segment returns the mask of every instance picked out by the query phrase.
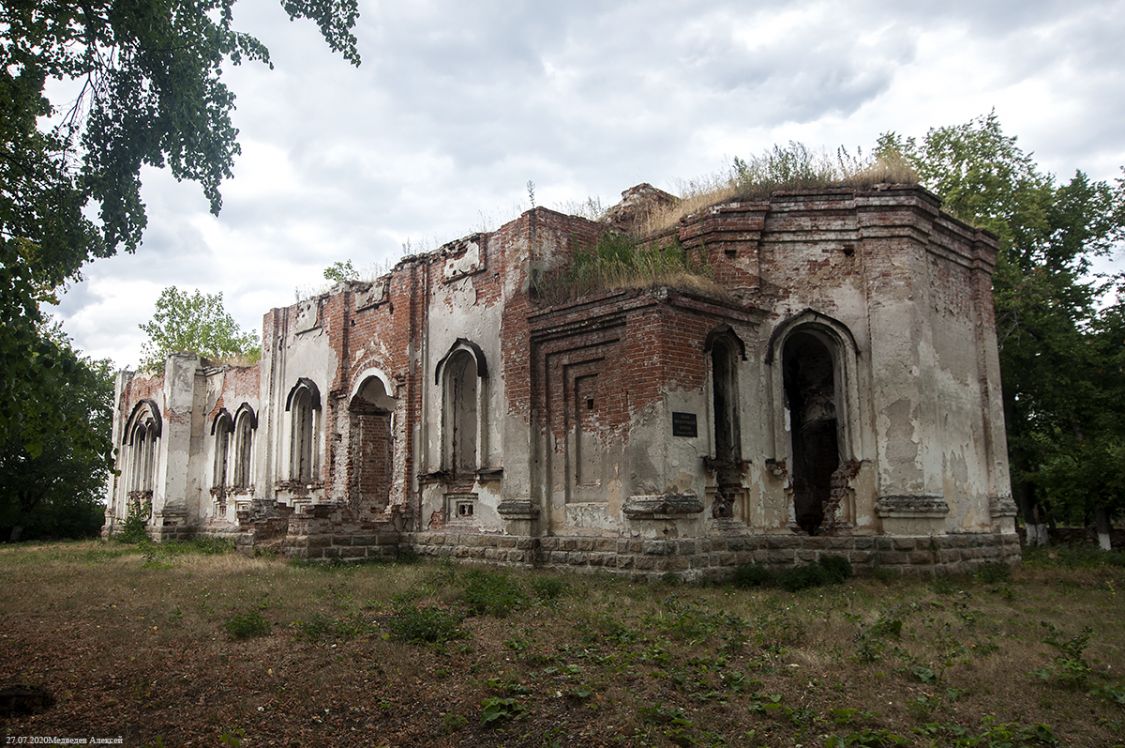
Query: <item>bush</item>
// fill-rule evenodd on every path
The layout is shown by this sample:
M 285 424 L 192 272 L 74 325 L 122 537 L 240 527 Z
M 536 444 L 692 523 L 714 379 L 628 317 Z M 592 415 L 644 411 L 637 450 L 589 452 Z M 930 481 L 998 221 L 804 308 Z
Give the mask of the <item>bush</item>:
M 745 564 L 736 567 L 733 577 L 733 582 L 735 586 L 744 588 L 776 586 L 776 575 L 768 568 L 755 564 Z
M 733 577 L 734 585 L 742 588 L 765 587 L 779 587 L 792 592 L 823 585 L 841 583 L 853 576 L 853 569 L 847 558 L 839 556 L 823 556 L 817 563 L 775 570 L 755 564 L 747 564 L 736 567 Z
M 536 596 L 545 601 L 553 601 L 559 598 L 566 592 L 567 588 L 566 582 L 557 576 L 537 576 L 532 578 L 531 583 L 532 589 Z
M 823 556 L 818 560 L 818 564 L 826 571 L 830 580 L 834 583 L 842 583 L 854 575 L 853 567 L 848 559 L 842 556 Z
M 778 574 L 778 585 L 785 590 L 792 592 L 828 584 L 834 581 L 824 567 L 818 563 L 793 567 L 785 569 Z
M 976 570 L 976 575 L 979 580 L 987 584 L 996 584 L 1011 581 L 1011 567 L 1004 563 L 998 562 L 984 563 Z
M 224 627 L 228 634 L 235 640 L 241 640 L 268 635 L 271 629 L 270 624 L 258 610 L 233 615 L 225 622 Z
M 463 589 L 462 600 L 472 613 L 505 617 L 512 611 L 525 607 L 527 603 L 527 597 L 521 586 L 507 574 L 491 571 L 473 570 L 464 574 L 462 578 Z
M 408 606 L 401 609 L 389 620 L 388 625 L 393 639 L 404 642 L 438 644 L 464 637 L 464 633 L 460 628 L 460 618 L 452 613 L 438 608 Z
M 116 539 L 122 542 L 129 543 L 139 543 L 149 540 L 145 518 L 138 512 L 131 511 L 122 525 L 122 529 L 116 535 Z

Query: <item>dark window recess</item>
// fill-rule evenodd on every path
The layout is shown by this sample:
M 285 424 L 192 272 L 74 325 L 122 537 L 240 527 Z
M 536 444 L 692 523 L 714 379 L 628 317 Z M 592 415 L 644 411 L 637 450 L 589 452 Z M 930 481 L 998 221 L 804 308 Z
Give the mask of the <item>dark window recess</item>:
M 474 516 L 474 505 L 470 502 L 458 502 L 456 506 L 457 516 L 462 518 Z

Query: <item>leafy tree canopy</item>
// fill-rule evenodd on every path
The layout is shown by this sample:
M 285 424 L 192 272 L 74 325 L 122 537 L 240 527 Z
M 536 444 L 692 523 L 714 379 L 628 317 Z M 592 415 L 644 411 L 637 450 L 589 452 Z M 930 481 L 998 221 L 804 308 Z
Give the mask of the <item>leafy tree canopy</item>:
M 32 400 L 24 403 L 24 414 L 0 438 L 0 538 L 7 539 L 87 536 L 97 533 L 103 521 L 101 502 L 112 463 L 110 437 L 113 390 L 111 361 L 93 361 L 79 354 L 57 326 L 46 328 L 38 350 L 40 381 Z
M 149 371 L 162 371 L 166 357 L 171 353 L 182 352 L 194 353 L 209 359 L 223 359 L 241 357 L 256 361 L 260 355 L 259 340 L 255 332 L 245 333 L 223 306 L 222 293 L 204 294 L 197 290 L 191 293 L 172 287 L 166 287 L 156 302 L 155 313 L 150 321 L 138 327 L 148 335 L 148 339 L 142 346 L 142 367 Z
M 0 434 L 22 433 L 32 440 L 39 438 L 14 421 L 27 421 L 22 402 L 49 396 L 37 390 L 56 348 L 46 335 L 39 305 L 52 300 L 63 283 L 76 279 L 84 262 L 138 247 L 146 221 L 139 176 L 142 165 L 168 167 L 176 178 L 198 181 L 215 213 L 222 207 L 219 188 L 239 151 L 231 116 L 235 98 L 222 80 L 223 66 L 249 60 L 270 64 L 269 51 L 256 38 L 233 27 L 233 0 L 4 0 L 0 5 L 0 357 L 5 369 L 0 385 Z M 352 30 L 358 14 L 357 0 L 280 0 L 290 19 L 312 19 L 330 47 L 355 65 L 360 62 Z M 71 101 L 51 101 L 46 90 L 50 80 L 68 81 L 78 92 Z

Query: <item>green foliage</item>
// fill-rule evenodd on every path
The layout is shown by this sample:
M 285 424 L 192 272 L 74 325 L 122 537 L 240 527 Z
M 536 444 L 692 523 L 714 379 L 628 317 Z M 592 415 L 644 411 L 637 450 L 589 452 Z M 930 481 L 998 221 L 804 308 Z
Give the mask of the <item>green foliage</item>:
M 295 621 L 292 625 L 300 637 L 310 641 L 319 641 L 327 639 L 340 640 L 349 640 L 373 632 L 373 626 L 358 613 L 338 618 L 332 617 L 316 611 L 305 620 Z
M 79 354 L 57 326 L 38 325 L 33 334 L 40 336 L 29 359 L 13 360 L 3 357 L 5 370 L 0 383 L 0 483 L 0 538 L 7 540 L 96 536 L 105 518 L 102 500 L 111 465 L 110 421 L 112 409 L 113 385 L 109 361 L 93 361 Z M 0 328 L 0 349 L 9 331 Z M 23 374 L 33 375 L 34 381 L 23 380 Z
M 1091 627 L 1084 627 L 1080 633 L 1072 637 L 1065 637 L 1058 628 L 1046 622 L 1042 623 L 1048 632 L 1043 641 L 1054 649 L 1057 653 L 1051 666 L 1039 669 L 1035 672 L 1040 678 L 1067 688 L 1084 689 L 1093 670 L 1084 658 L 1084 652 L 1094 631 Z
M 825 555 L 818 558 L 818 564 L 824 569 L 830 580 L 834 583 L 842 583 L 854 575 L 853 567 L 848 559 L 842 556 L 837 556 Z
M 431 607 L 404 606 L 389 619 L 388 625 L 392 638 L 399 641 L 428 644 L 442 644 L 455 639 L 463 638 L 466 633 L 460 628 L 461 618 L 448 611 Z
M 1059 742 L 1048 725 L 1041 723 L 1028 725 L 1002 722 L 990 715 L 983 718 L 980 732 L 955 724 L 928 723 L 915 728 L 914 732 L 922 736 L 941 741 L 936 744 L 958 748 L 1032 748 L 1038 746 L 1059 746 Z
M 48 323 L 39 306 L 54 302 L 66 283 L 78 280 L 83 263 L 138 248 L 147 221 L 139 187 L 142 166 L 168 167 L 175 178 L 198 181 L 214 213 L 221 207 L 219 184 L 229 175 L 239 149 L 231 116 L 235 99 L 221 78 L 225 66 L 248 60 L 270 63 L 268 51 L 256 38 L 233 28 L 232 0 L 92 0 L 76 3 L 5 0 L 0 9 L 0 181 L 0 361 L 5 362 L 0 384 L 0 531 L 28 535 L 88 534 L 93 523 L 90 485 L 105 480 L 109 453 L 108 432 L 89 427 L 99 409 L 88 401 L 102 397 L 102 367 L 79 356 Z M 357 0 L 281 0 L 289 17 L 314 19 L 330 47 L 355 64 L 359 60 L 351 30 L 358 15 Z M 75 85 L 50 86 L 66 98 L 61 108 L 48 94 L 48 81 L 72 81 Z
M 270 624 L 258 610 L 249 611 L 235 614 L 228 618 L 224 624 L 224 628 L 231 638 L 237 640 L 242 640 L 269 635 L 271 628 Z
M 359 276 L 358 272 L 354 267 L 350 259 L 343 261 L 336 261 L 323 270 L 323 275 L 325 279 L 334 283 L 357 280 Z
M 779 569 L 773 569 L 755 564 L 747 564 L 736 567 L 732 580 L 735 586 L 746 588 L 761 587 L 779 587 L 791 592 L 824 585 L 842 583 L 853 575 L 853 569 L 848 559 L 840 556 L 823 556 L 815 563 Z
M 792 141 L 785 145 L 775 145 L 747 159 L 734 157 L 731 171 L 732 179 L 738 193 L 745 196 L 767 195 L 777 190 L 814 189 L 847 184 L 865 185 L 883 182 L 912 184 L 917 182 L 917 175 L 902 156 L 886 150 L 877 151 L 867 157 L 859 149 L 854 154 L 844 147 L 839 147 L 834 154 L 811 149 L 803 143 Z
M 861 730 L 839 735 L 830 736 L 824 743 L 825 748 L 893 748 L 912 745 L 912 741 L 907 738 L 885 729 L 877 728 L 866 728 Z
M 481 701 L 481 726 L 492 727 L 516 717 L 525 710 L 515 698 L 489 697 Z
M 505 617 L 510 613 L 527 606 L 527 596 L 519 583 L 506 573 L 496 571 L 470 570 L 461 577 L 463 601 L 471 613 Z
M 987 584 L 997 584 L 1011 581 L 1012 574 L 1010 565 L 1000 562 L 993 562 L 980 565 L 976 570 L 975 574 L 978 580 Z
M 945 208 L 970 223 L 990 230 L 1000 238 L 1000 251 L 993 281 L 1006 424 L 1014 491 L 1027 522 L 1044 523 L 1048 514 L 1079 522 L 1100 514 L 1104 521 L 1125 509 L 1125 298 L 1125 273 L 1109 278 L 1089 275 L 1093 258 L 1108 255 L 1125 237 L 1125 177 L 1114 184 L 1092 180 L 1079 170 L 1066 182 L 1044 173 L 992 113 L 961 125 L 931 129 L 921 142 L 889 133 L 879 139 L 880 152 L 902 156 L 915 167 L 924 184 L 942 197 Z
M 562 596 L 567 590 L 567 583 L 561 578 L 557 576 L 542 575 L 533 577 L 530 582 L 533 591 L 537 597 L 544 601 L 553 602 Z
M 741 565 L 735 568 L 732 579 L 734 586 L 745 588 L 763 587 L 772 586 L 776 583 L 775 573 L 767 567 L 752 563 Z
M 145 542 L 149 540 L 145 516 L 133 507 L 129 512 L 120 530 L 114 538 L 121 542 L 133 544 Z
M 233 318 L 224 308 L 221 294 L 202 294 L 199 290 L 189 293 L 174 287 L 165 287 L 157 301 L 154 315 L 150 321 L 138 327 L 149 336 L 142 346 L 142 367 L 149 371 L 162 371 L 166 357 L 174 352 L 190 352 L 212 360 L 243 356 L 253 362 L 261 355 L 257 334 L 243 332 Z

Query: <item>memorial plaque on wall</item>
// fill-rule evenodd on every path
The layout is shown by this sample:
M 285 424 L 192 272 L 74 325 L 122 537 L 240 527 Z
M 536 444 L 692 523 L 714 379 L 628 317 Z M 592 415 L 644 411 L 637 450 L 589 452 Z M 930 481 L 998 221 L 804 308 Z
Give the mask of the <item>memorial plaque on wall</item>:
M 695 437 L 698 435 L 697 426 L 697 417 L 695 413 L 679 412 L 672 412 L 672 435 L 676 437 Z

